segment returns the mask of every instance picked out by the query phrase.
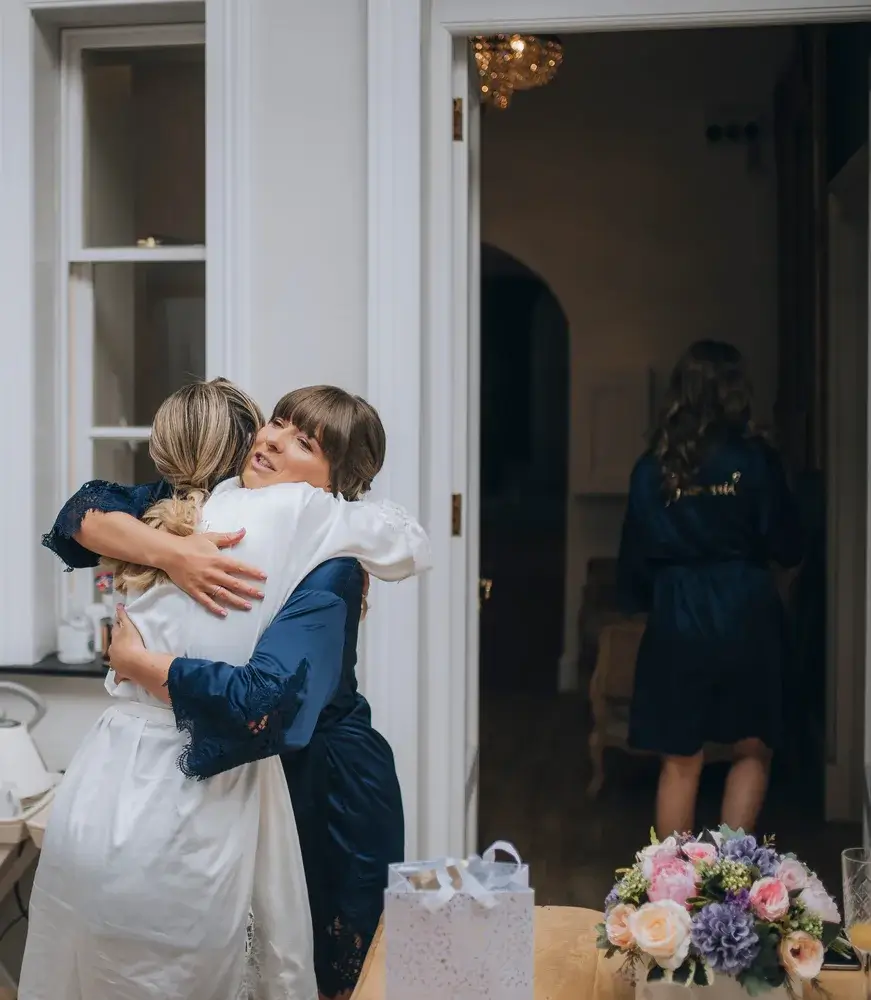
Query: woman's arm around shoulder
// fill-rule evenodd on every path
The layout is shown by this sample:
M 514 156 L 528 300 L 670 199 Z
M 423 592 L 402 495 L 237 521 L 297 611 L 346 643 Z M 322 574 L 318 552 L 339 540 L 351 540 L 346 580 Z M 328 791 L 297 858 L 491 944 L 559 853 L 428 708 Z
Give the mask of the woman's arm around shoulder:
M 100 557 L 129 558 L 123 553 L 105 551 L 105 546 L 93 548 L 94 530 L 98 536 L 101 528 L 94 529 L 95 520 L 108 524 L 110 536 L 121 518 L 121 524 L 128 522 L 135 523 L 150 506 L 171 494 L 171 488 L 163 481 L 140 485 L 124 485 L 97 480 L 86 483 L 63 505 L 50 531 L 43 535 L 41 543 L 64 561 L 68 570 L 97 566 Z
M 250 761 L 307 746 L 320 713 L 334 695 L 341 676 L 347 614 L 359 613 L 363 590 L 363 573 L 357 561 L 337 558 L 319 567 L 300 585 L 262 635 L 248 664 L 237 666 L 225 662 L 147 652 L 129 620 L 120 612 L 124 639 L 121 647 L 111 646 L 112 663 L 118 674 L 134 681 L 170 703 L 180 729 L 187 732 L 190 740 L 180 767 L 190 777 L 204 778 Z
M 155 530 L 139 520 L 150 507 L 173 494 L 170 485 L 162 481 L 141 485 L 123 485 L 101 481 L 87 482 L 64 504 L 51 530 L 43 536 L 43 543 L 66 563 L 68 570 L 95 567 L 101 556 L 161 569 L 179 587 L 214 614 L 225 616 L 227 612 L 215 599 L 216 594 L 229 606 L 246 610 L 251 608 L 250 600 L 262 597 L 260 590 L 244 582 L 240 576 L 256 580 L 265 579 L 261 571 L 224 554 L 219 550 L 234 547 L 244 535 L 244 526 L 234 532 L 219 534 L 195 534 L 186 538 Z
M 365 570 L 381 580 L 398 581 L 426 571 L 431 567 L 431 552 L 429 538 L 419 522 L 403 507 L 391 501 L 367 499 L 350 501 L 313 488 L 308 494 L 292 542 L 294 553 L 302 555 L 307 566 L 312 567 L 337 557 L 349 557 L 359 560 Z

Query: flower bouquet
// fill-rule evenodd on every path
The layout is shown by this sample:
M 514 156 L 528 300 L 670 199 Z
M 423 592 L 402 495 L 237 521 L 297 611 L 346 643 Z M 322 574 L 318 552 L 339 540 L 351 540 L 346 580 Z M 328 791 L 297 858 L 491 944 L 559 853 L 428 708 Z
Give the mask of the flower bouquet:
M 796 997 L 803 981 L 817 980 L 827 947 L 841 947 L 839 908 L 815 874 L 792 855 L 778 853 L 771 839 L 757 839 L 724 826 L 699 836 L 675 835 L 659 843 L 652 832 L 650 844 L 638 853 L 632 867 L 616 872 L 619 879 L 605 901 L 605 921 L 598 926 L 598 947 L 610 954 L 626 955 L 625 969 L 635 980 L 692 987 L 710 987 L 717 977 L 728 977 L 752 997 L 774 989 Z

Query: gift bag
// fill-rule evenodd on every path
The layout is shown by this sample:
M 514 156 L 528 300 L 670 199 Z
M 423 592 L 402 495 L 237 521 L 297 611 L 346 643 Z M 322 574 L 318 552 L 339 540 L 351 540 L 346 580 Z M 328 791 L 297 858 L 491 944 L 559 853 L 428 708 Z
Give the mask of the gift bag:
M 513 845 L 497 841 L 480 857 L 391 865 L 385 898 L 386 1000 L 533 1000 L 534 924 L 534 892 L 529 886 L 528 866 L 524 865 Z M 501 850 L 515 859 L 511 863 L 497 862 L 494 855 Z

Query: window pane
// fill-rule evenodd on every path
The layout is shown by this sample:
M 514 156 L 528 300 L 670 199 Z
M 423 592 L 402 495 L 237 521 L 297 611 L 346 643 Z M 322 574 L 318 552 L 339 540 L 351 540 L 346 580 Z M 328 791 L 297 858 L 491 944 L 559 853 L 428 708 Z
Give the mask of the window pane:
M 153 237 L 167 245 L 201 245 L 205 243 L 205 55 L 203 45 L 159 48 L 87 51 L 83 58 L 84 93 L 85 219 L 85 246 L 135 246 L 138 240 Z
M 124 484 L 134 484 L 152 482 L 160 478 L 148 453 L 148 441 L 128 442 L 113 440 L 98 440 L 93 443 L 93 478 Z
M 94 421 L 97 426 L 149 426 L 156 410 L 165 397 L 188 382 L 205 377 L 205 267 L 204 263 L 140 264 L 107 263 L 94 265 Z

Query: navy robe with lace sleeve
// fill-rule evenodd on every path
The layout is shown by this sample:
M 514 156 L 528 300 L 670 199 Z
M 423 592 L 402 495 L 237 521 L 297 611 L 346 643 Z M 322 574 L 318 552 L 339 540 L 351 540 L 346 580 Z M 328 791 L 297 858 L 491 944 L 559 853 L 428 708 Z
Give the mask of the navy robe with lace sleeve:
M 637 749 L 678 756 L 693 755 L 707 742 L 729 744 L 755 737 L 773 749 L 782 738 L 782 696 L 789 638 L 784 610 L 770 564 L 795 567 L 802 559 L 802 529 L 778 454 L 760 438 L 735 434 L 711 451 L 700 467 L 696 483 L 677 496 L 666 497 L 659 462 L 649 451 L 639 459 L 633 471 L 619 557 L 618 582 L 622 606 L 627 613 L 648 613 L 647 624 L 638 654 L 630 716 L 629 742 Z
M 391 748 L 372 726 L 369 705 L 356 688 L 356 649 L 365 574 L 355 559 L 339 558 L 325 562 L 306 577 L 263 633 L 248 664 L 236 665 L 179 656 L 171 663 L 168 685 L 176 721 L 191 737 L 181 765 L 190 776 L 202 778 L 280 752 L 298 826 L 312 915 L 318 987 L 327 998 L 353 990 L 381 914 L 388 865 L 404 855 L 404 823 L 401 796 Z M 72 568 L 95 566 L 99 559 L 73 539 L 88 511 L 123 512 L 137 517 L 171 490 L 163 483 L 132 487 L 90 482 L 65 504 L 44 543 Z

